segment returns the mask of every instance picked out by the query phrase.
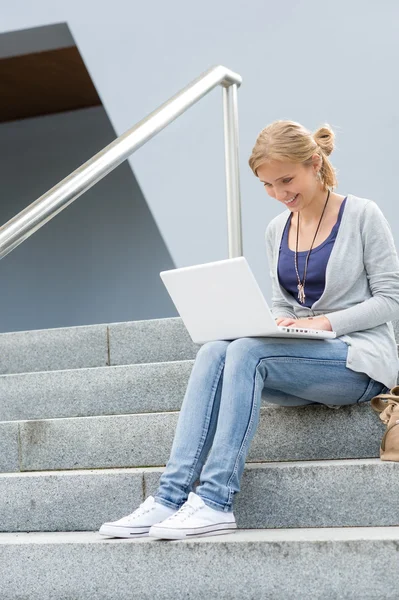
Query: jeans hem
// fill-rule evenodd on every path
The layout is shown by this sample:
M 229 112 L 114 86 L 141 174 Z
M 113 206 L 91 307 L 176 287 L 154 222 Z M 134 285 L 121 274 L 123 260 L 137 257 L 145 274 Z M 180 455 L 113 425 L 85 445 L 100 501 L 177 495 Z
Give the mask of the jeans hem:
M 202 496 L 198 496 L 204 501 L 205 504 L 211 508 L 212 508 L 221 512 L 233 512 L 231 506 L 227 505 L 221 505 L 216 502 Z
M 180 507 L 182 505 L 177 505 L 174 503 L 170 501 L 158 496 L 154 496 L 154 500 L 158 503 L 169 508 L 175 509 L 177 511 Z

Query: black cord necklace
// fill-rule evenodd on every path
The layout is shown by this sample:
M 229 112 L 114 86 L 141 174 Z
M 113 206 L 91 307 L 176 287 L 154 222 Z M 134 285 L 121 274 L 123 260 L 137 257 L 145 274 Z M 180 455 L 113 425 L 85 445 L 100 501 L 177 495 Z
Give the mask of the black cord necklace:
M 314 237 L 305 262 L 304 275 L 303 281 L 301 282 L 298 271 L 297 255 L 298 249 L 299 227 L 299 212 L 298 210 L 297 231 L 296 241 L 295 260 L 295 266 L 298 282 L 297 289 L 298 287 L 298 298 L 300 303 L 304 304 L 306 297 L 304 291 L 307 269 L 309 257 L 321 223 L 324 214 L 330 195 L 330 190 L 328 190 L 328 195 L 317 227 L 316 232 Z

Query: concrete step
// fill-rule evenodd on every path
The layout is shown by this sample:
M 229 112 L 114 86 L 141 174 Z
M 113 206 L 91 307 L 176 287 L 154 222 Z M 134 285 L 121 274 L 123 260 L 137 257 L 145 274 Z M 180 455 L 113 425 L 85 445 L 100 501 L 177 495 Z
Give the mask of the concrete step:
M 180 317 L 107 324 L 4 333 L 0 334 L 0 374 L 19 373 L 73 369 L 107 366 L 187 360 L 194 359 L 201 346 L 193 343 Z M 397 341 L 399 342 L 399 321 L 394 321 L 393 324 Z
M 399 512 L 395 509 L 399 492 L 399 463 L 368 459 L 349 459 L 333 461 L 310 461 L 275 463 L 246 463 L 241 483 L 241 490 L 235 497 L 234 512 L 239 528 L 393 526 L 399 526 Z M 145 498 L 156 493 L 164 467 L 89 470 L 0 474 L 0 530 L 4 532 L 31 531 L 96 531 L 104 521 L 116 520 L 134 511 Z
M 180 410 L 194 363 L 194 359 L 178 361 L 119 366 L 30 373 L 0 375 L 0 421 L 29 420 L 39 420 L 57 418 L 145 413 L 172 411 Z
M 194 360 L 108 367 L 85 368 L 69 370 L 14 374 L 0 375 L 0 421 L 103 415 L 167 411 L 180 409 L 194 361 Z
M 279 599 L 290 600 L 398 600 L 399 571 L 396 567 L 399 542 L 399 527 L 378 527 L 374 528 L 349 528 L 257 530 L 239 530 L 233 533 L 188 540 L 162 540 L 155 538 L 127 540 L 111 538 L 104 539 L 95 532 L 32 533 L 0 534 L 0 578 L 2 590 L 1 600 L 61 600 L 70 599 L 99 600 L 173 600 L 180 598 L 195 600 L 228 598 L 238 600 Z
M 180 412 L 166 412 L 73 418 L 0 422 L 0 471 L 5 472 L 128 467 L 165 466 L 168 461 Z M 247 456 L 247 462 L 251 462 L 356 458 L 378 458 L 381 439 L 386 428 L 368 403 L 344 407 L 337 411 L 321 406 L 297 408 L 287 408 L 274 405 L 263 405 L 260 411 L 260 420 Z
M 107 324 L 15 332 L 0 334 L 0 374 L 19 373 L 85 368 L 101 366 L 132 364 L 194 359 L 200 346 L 193 343 L 180 317 Z

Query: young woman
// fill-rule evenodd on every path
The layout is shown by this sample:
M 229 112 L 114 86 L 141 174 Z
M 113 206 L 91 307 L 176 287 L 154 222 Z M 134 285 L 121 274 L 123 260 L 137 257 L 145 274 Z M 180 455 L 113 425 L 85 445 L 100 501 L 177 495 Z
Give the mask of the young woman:
M 321 404 L 334 408 L 364 402 L 396 385 L 399 366 L 396 343 L 391 321 L 399 318 L 399 261 L 389 224 L 375 202 L 349 194 L 345 196 L 332 192 L 337 183 L 335 172 L 328 158 L 333 149 L 334 133 L 328 126 L 321 127 L 314 135 L 301 125 L 291 121 L 276 121 L 260 132 L 249 161 L 250 168 L 262 183 L 267 193 L 286 209 L 270 222 L 266 230 L 266 245 L 272 283 L 272 311 L 278 324 L 336 331 L 336 339 L 320 340 L 292 338 L 241 338 L 231 341 L 215 341 L 204 344 L 198 351 L 181 408 L 170 457 L 161 478 L 155 497 L 150 496 L 130 515 L 101 527 L 100 533 L 118 537 L 139 537 L 150 536 L 173 539 L 226 533 L 236 528 L 233 507 L 234 494 L 238 493 L 248 451 L 258 425 L 262 391 L 268 402 L 289 406 Z M 200 483 L 195 492 L 191 490 L 199 478 Z

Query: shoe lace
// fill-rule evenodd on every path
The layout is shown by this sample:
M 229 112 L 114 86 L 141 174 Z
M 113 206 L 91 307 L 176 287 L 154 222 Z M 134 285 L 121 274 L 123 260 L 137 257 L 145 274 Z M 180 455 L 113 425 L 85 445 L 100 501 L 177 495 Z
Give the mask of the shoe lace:
M 187 502 L 186 502 L 176 511 L 178 512 L 173 513 L 169 519 L 179 518 L 179 520 L 183 521 L 194 514 L 194 513 L 198 511 L 199 507 L 196 507 L 192 505 Z
M 135 511 L 126 517 L 127 521 L 132 521 L 136 519 L 136 518 L 145 514 L 153 510 L 154 509 L 154 505 L 153 505 L 149 507 L 143 503 L 135 510 Z

